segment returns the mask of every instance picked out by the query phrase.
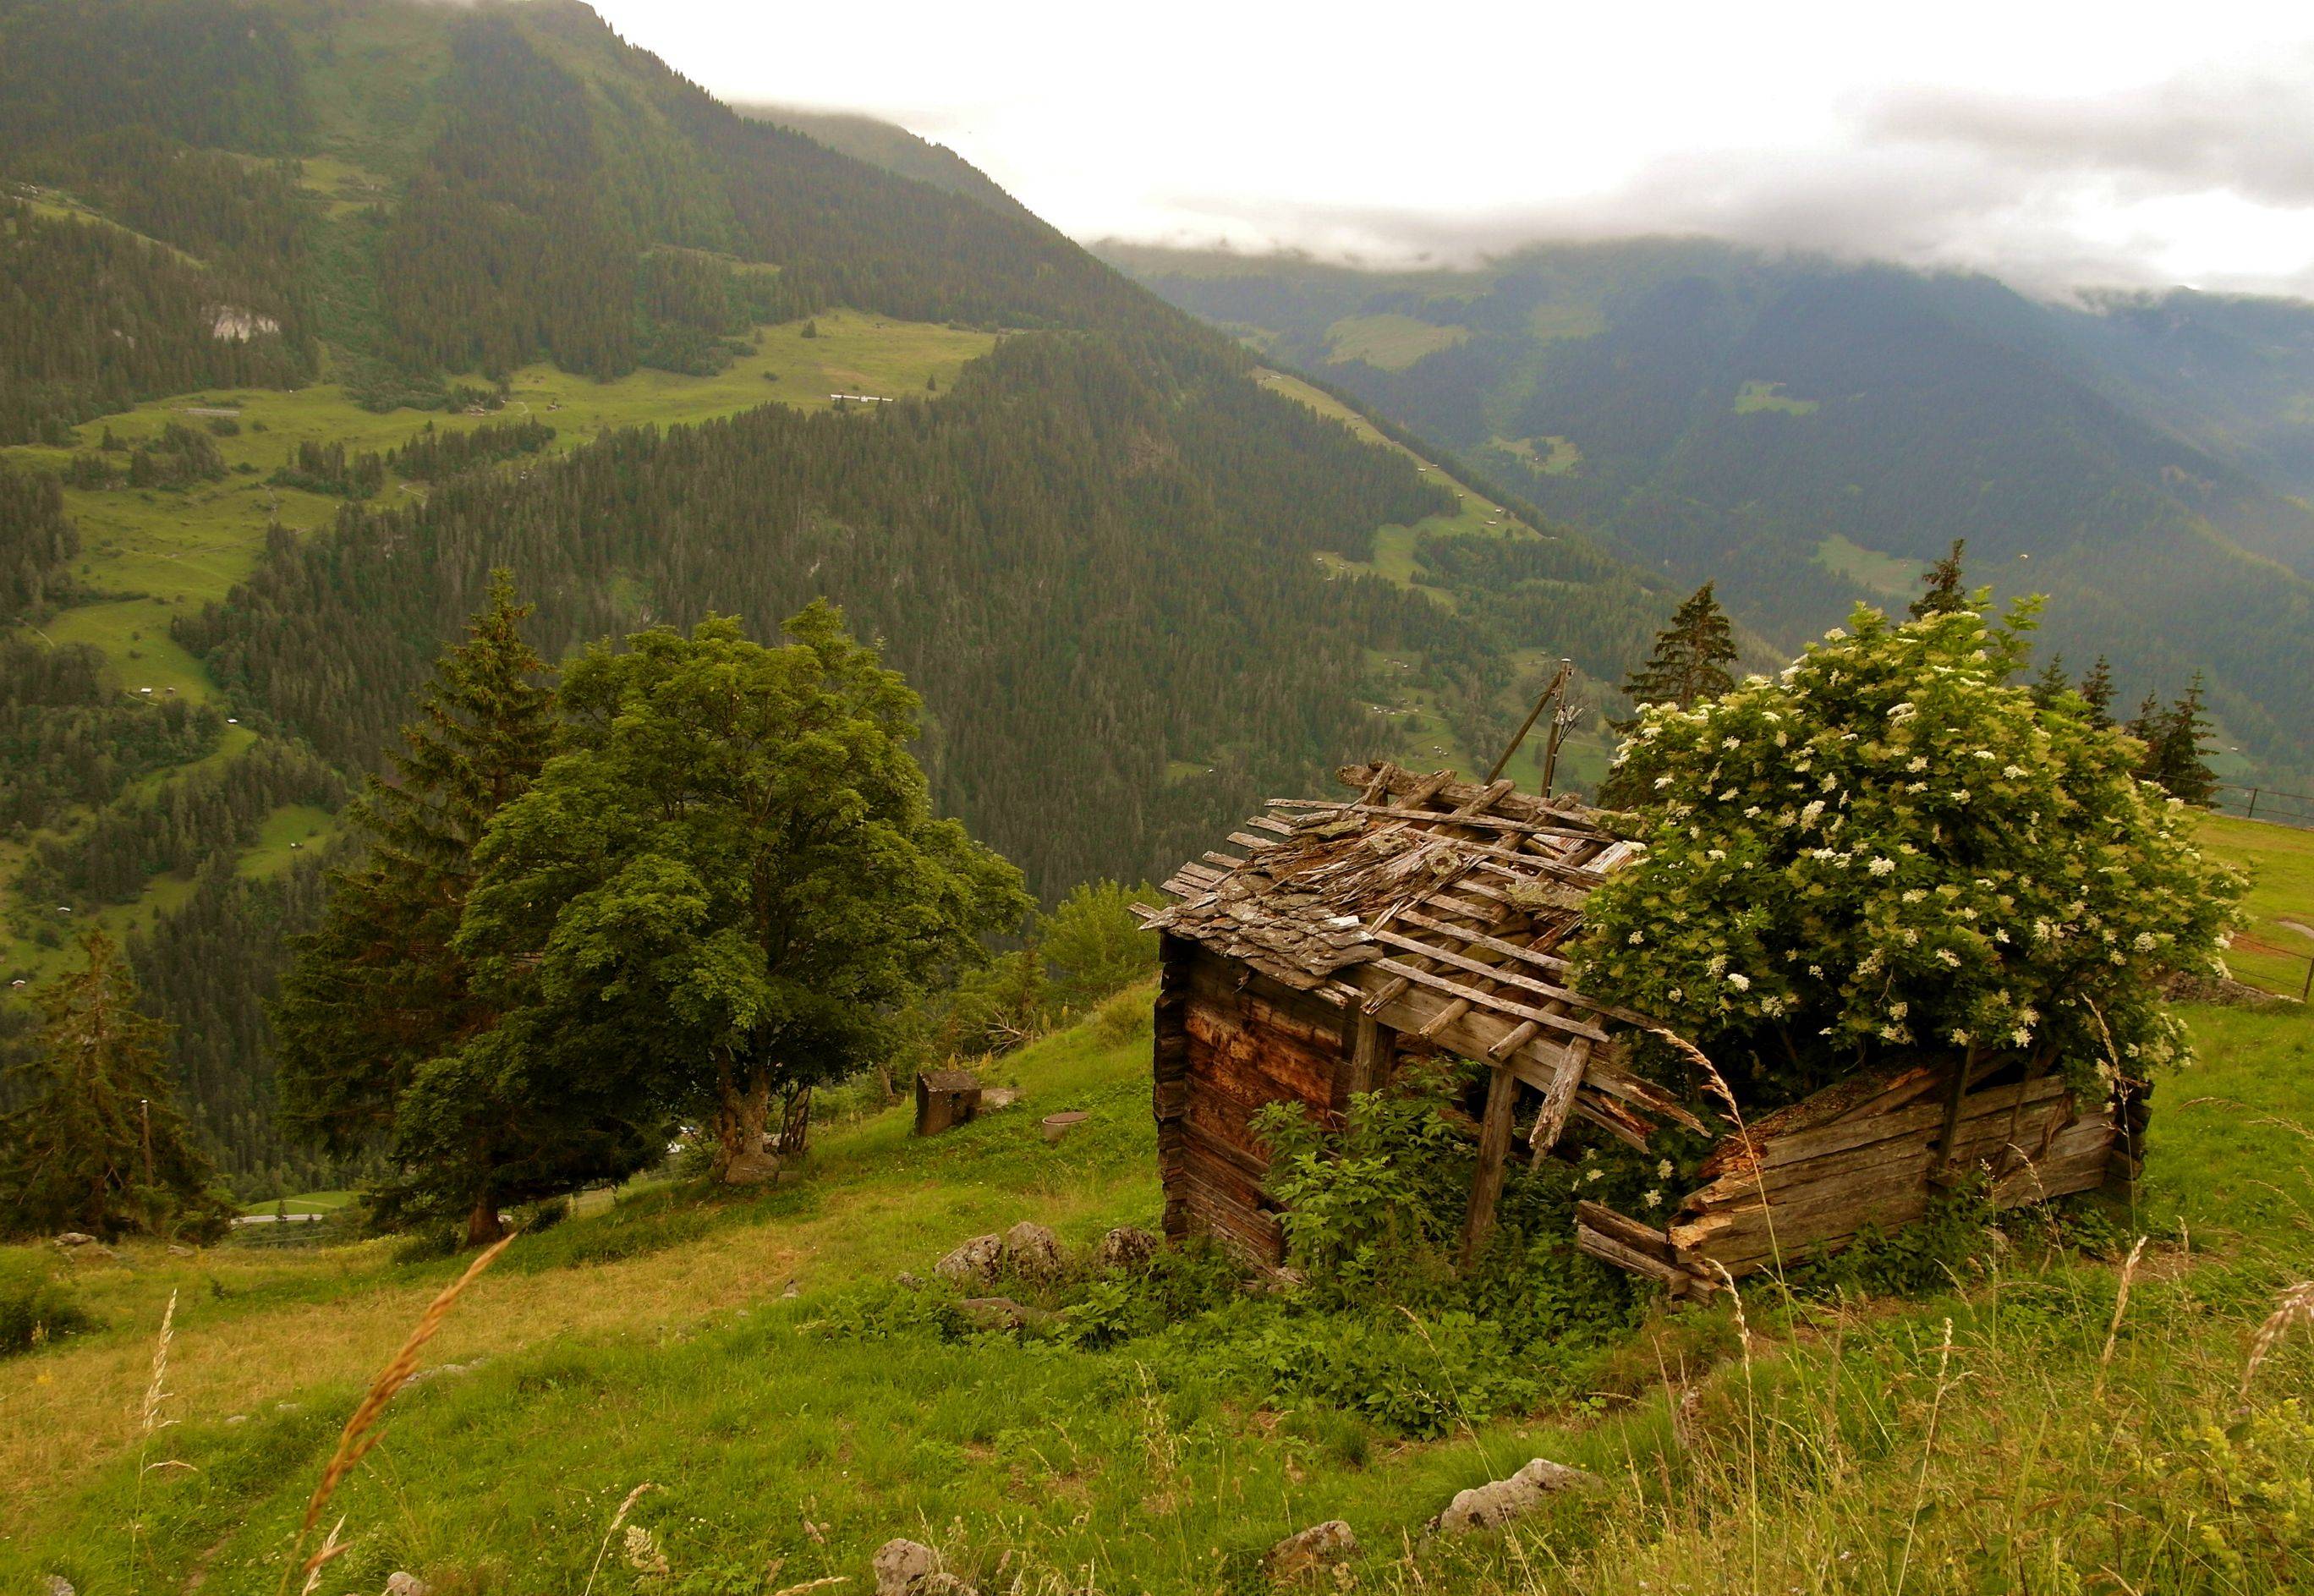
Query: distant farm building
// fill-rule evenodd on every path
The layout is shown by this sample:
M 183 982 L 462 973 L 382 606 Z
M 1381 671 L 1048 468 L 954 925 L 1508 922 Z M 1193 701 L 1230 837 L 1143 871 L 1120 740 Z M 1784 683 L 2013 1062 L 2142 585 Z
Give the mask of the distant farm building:
M 1661 1029 L 1647 1018 L 1589 1000 L 1571 984 L 1566 955 L 1594 887 L 1644 850 L 1615 836 L 1580 804 L 1383 764 L 1341 771 L 1352 796 L 1339 800 L 1279 800 L 1165 883 L 1174 902 L 1148 918 L 1161 937 L 1154 1049 L 1154 1101 L 1168 1235 L 1209 1232 L 1264 1263 L 1284 1257 L 1277 1204 L 1266 1190 L 1269 1155 L 1250 1122 L 1268 1103 L 1295 1101 L 1322 1116 L 1339 1116 L 1353 1094 L 1376 1089 L 1411 1054 L 1444 1052 L 1489 1066 L 1462 1252 L 1472 1257 L 1488 1235 L 1514 1144 L 1539 1161 L 1577 1121 L 1644 1152 L 1665 1124 L 1706 1130 L 1707 1102 L 1642 1078 L 1626 1058 L 1634 1031 Z M 1983 1171 L 1995 1202 L 2009 1205 L 2135 1178 L 2145 1103 L 2078 1102 L 2047 1060 L 2010 1054 L 1910 1056 L 1789 1105 L 1721 1142 L 1702 1169 L 1708 1183 L 1676 1203 L 1661 1227 L 1586 1202 L 1577 1206 L 1577 1246 L 1680 1292 L 1710 1290 L 1721 1277 L 1913 1221 L 1960 1172 Z

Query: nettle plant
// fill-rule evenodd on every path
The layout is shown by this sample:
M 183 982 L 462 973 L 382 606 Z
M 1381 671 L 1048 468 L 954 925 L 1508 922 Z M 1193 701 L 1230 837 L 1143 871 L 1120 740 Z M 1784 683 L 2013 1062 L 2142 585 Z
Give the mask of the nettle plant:
M 1873 1062 L 1929 1052 L 2020 1052 L 2063 1069 L 2081 1089 L 2143 1078 L 2190 1057 L 2185 1031 L 2159 998 L 2158 983 L 2173 970 L 2211 971 L 2236 913 L 2240 880 L 2195 848 L 2194 813 L 2133 776 L 2141 745 L 2090 721 L 2085 703 L 2069 694 L 2045 709 L 2012 684 L 2037 607 L 2025 604 L 1998 627 L 1965 610 L 1899 624 L 1864 608 L 1772 681 L 1757 675 L 1696 709 L 1647 708 L 1620 755 L 1648 798 L 1647 854 L 1594 892 L 1578 968 L 1584 990 L 1663 1019 L 1739 1075 L 1747 1065 L 1762 1100 L 1781 1101 Z

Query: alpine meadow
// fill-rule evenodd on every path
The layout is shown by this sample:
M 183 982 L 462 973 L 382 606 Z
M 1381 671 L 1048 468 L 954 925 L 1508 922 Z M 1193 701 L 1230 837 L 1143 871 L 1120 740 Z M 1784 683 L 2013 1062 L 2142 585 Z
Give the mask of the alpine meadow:
M 1595 73 L 1512 141 L 1599 185 L 1609 231 L 1550 215 L 1483 133 L 1510 109 L 1474 96 L 1454 164 L 1399 116 L 1396 48 L 1314 18 L 1065 15 L 1037 0 L 843 19 L 669 0 L 0 0 L 0 1590 L 122 1596 L 1124 1596 L 1138 1592 L 2283 1592 L 2314 1582 L 2314 313 L 2294 286 L 2188 290 L 2138 202 L 2173 180 L 2292 207 L 2271 170 L 2211 176 L 2285 95 L 2110 89 L 2043 125 L 1965 64 L 1951 103 L 1884 82 L 1894 36 L 1805 40 L 1782 5 L 1756 20 L 1843 98 L 1806 159 L 1718 149 L 1625 19 L 1585 23 Z M 1373 121 L 1312 119 L 1320 64 Z M 2071 83 L 2028 28 L 2010 66 Z M 1919 183 L 1853 181 L 1888 146 Z M 1749 216 L 1748 160 L 1788 183 Z

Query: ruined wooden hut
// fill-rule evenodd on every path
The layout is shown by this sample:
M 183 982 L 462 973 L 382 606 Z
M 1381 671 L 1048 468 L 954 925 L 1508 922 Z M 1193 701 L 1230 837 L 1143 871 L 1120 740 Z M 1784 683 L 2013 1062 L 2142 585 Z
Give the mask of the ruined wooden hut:
M 1148 917 L 1161 936 L 1154 1098 L 1168 1235 L 1210 1232 L 1262 1262 L 1279 1261 L 1284 1242 L 1254 1115 L 1283 1099 L 1329 1116 L 1385 1081 L 1409 1054 L 1447 1052 L 1489 1066 L 1463 1250 L 1471 1257 L 1488 1235 L 1509 1157 L 1549 1157 L 1569 1123 L 1580 1122 L 1645 1152 L 1665 1124 L 1706 1131 L 1701 1095 L 1670 1091 L 1634 1071 L 1625 1055 L 1634 1030 L 1659 1030 L 1647 1018 L 1587 999 L 1570 983 L 1567 955 L 1593 887 L 1641 851 L 1575 800 L 1523 795 L 1506 780 L 1482 786 L 1382 764 L 1344 769 L 1345 798 L 1278 800 L 1164 884 L 1173 902 Z M 2078 1102 L 2046 1060 L 1974 1055 L 1921 1061 L 1845 1081 L 1726 1136 L 1703 1168 L 1709 1182 L 1677 1203 L 1668 1226 L 1580 1204 L 1576 1245 L 1679 1292 L 1709 1289 L 1721 1278 L 1914 1221 L 1958 1171 L 1985 1171 L 1996 1202 L 2032 1201 L 2133 1176 L 2144 1107 Z

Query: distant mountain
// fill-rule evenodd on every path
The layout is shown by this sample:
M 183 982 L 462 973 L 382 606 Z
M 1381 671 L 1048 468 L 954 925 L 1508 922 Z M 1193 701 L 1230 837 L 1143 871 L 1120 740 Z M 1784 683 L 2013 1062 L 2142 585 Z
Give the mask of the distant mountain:
M 1755 254 L 1708 242 L 1644 241 L 1529 249 L 1475 270 L 1373 274 L 1308 261 L 1112 246 L 1100 251 L 1148 286 L 1280 361 L 1316 372 L 1682 585 L 1711 577 L 1738 613 L 1788 647 L 1838 620 L 1856 600 L 1895 601 L 1954 536 L 1968 538 L 1971 576 L 2009 594 L 2039 590 L 2053 598 L 2043 644 L 2078 668 L 2108 654 L 2130 699 L 2205 675 L 2237 768 L 2303 781 L 2314 769 L 2314 306 L 2183 294 L 2106 298 L 2073 307 L 2031 301 L 1988 278 Z
M 860 113 L 743 103 L 733 108 L 744 116 L 790 128 L 833 149 L 884 170 L 976 201 L 1000 212 L 1025 217 L 1033 214 L 991 179 L 948 147 L 923 138 L 890 122 Z
M 288 936 L 313 920 L 345 793 L 378 762 L 426 672 L 501 564 L 539 606 L 534 631 L 549 656 L 636 627 L 735 612 L 762 638 L 813 598 L 834 598 L 925 697 L 923 757 L 939 800 L 1054 895 L 1091 876 L 1156 876 L 1271 793 L 1319 787 L 1329 764 L 1375 752 L 1473 765 L 1498 749 L 1540 666 L 1564 656 L 1614 682 L 1674 600 L 1663 584 L 1376 430 L 1338 398 L 1290 382 L 1089 255 L 932 145 L 843 119 L 790 127 L 735 113 L 567 0 L 458 6 L 393 0 L 0 0 L 0 984 L 53 971 L 80 926 L 126 935 L 203 1124 L 244 1183 L 332 1184 L 271 1128 L 262 1006 Z M 0 992 L 0 1052 L 21 1021 Z M 1595 772 L 1595 737 L 1570 763 Z

